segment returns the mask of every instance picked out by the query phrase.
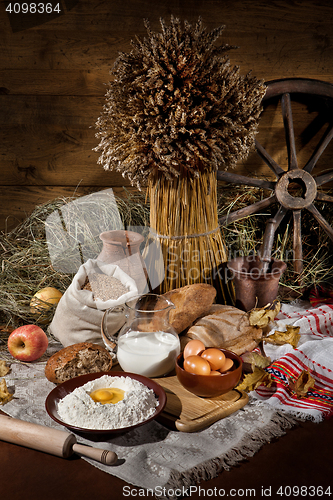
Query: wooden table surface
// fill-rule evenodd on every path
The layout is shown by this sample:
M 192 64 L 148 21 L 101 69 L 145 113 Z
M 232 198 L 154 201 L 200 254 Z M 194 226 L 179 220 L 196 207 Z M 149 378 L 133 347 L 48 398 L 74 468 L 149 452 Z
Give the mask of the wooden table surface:
M 321 486 L 325 494 L 329 486 L 333 494 L 332 468 L 333 464 L 333 419 L 317 424 L 307 421 L 288 431 L 286 435 L 265 445 L 253 457 L 228 471 L 224 471 L 216 478 L 201 482 L 196 491 L 192 488 L 188 498 L 197 499 L 207 497 L 215 499 L 227 496 L 237 498 L 263 498 L 267 496 L 274 499 L 293 498 L 330 498 L 327 494 L 321 495 Z M 130 485 L 114 476 L 103 472 L 77 456 L 64 459 L 9 443 L 0 441 L 0 492 L 1 500 L 71 500 L 110 499 L 117 500 L 125 498 L 154 498 L 151 493 L 145 494 L 140 489 Z M 297 495 L 297 487 L 308 487 L 308 496 L 301 495 L 301 489 Z M 282 485 L 284 496 L 278 495 L 278 490 Z M 317 489 L 315 495 L 312 494 L 311 486 Z M 288 487 L 295 487 L 294 492 L 289 490 Z M 237 489 L 239 494 L 235 496 Z

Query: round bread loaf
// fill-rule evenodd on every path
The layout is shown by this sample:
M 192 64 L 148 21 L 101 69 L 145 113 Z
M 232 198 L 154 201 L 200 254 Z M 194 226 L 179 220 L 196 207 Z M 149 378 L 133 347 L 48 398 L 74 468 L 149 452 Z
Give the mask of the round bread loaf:
M 108 351 L 103 347 L 97 344 L 87 342 L 83 342 L 68 346 L 60 350 L 51 356 L 48 361 L 45 368 L 45 375 L 48 380 L 56 384 L 58 384 L 77 376 L 90 373 L 107 372 L 112 368 L 112 358 Z
M 177 332 L 179 334 L 194 323 L 195 320 L 202 316 L 207 315 L 215 299 L 217 291 L 211 284 L 198 283 L 196 284 L 186 285 L 186 286 L 166 292 L 163 296 L 173 302 L 175 306 L 175 309 L 171 310 L 169 316 L 169 322 Z

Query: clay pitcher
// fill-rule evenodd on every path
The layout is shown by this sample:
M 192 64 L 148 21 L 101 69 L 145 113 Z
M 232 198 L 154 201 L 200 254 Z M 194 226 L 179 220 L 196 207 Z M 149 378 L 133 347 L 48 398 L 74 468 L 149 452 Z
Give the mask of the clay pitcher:
M 99 236 L 103 243 L 103 247 L 101 253 L 98 255 L 97 260 L 107 263 L 117 264 L 118 266 L 136 282 L 139 294 L 145 293 L 149 291 L 148 280 L 148 276 L 145 263 L 140 252 L 140 244 L 144 241 L 144 237 L 138 233 L 126 230 L 112 230 L 101 233 Z

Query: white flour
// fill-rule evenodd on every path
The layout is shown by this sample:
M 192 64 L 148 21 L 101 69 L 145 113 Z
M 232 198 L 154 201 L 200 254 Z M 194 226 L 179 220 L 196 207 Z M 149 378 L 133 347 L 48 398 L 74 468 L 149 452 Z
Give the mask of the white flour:
M 93 429 L 97 430 L 122 428 L 142 422 L 151 416 L 154 412 L 159 403 L 153 391 L 140 382 L 128 377 L 115 377 L 104 375 L 77 388 L 71 393 L 67 395 L 58 402 L 58 413 L 61 419 L 67 424 L 87 429 Z M 90 393 L 95 390 L 109 387 L 114 387 L 125 391 L 124 399 L 115 404 L 103 404 L 96 402 L 90 397 Z

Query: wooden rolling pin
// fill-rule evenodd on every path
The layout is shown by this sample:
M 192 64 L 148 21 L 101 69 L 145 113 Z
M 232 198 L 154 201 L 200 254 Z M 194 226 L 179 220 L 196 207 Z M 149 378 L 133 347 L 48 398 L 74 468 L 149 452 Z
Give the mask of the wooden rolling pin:
M 32 423 L 13 418 L 6 415 L 0 415 L 0 440 L 24 446 L 65 458 L 67 458 L 74 453 L 93 459 L 105 465 L 111 465 L 115 464 L 117 460 L 117 456 L 115 452 L 78 444 L 75 435 L 64 431 Z

